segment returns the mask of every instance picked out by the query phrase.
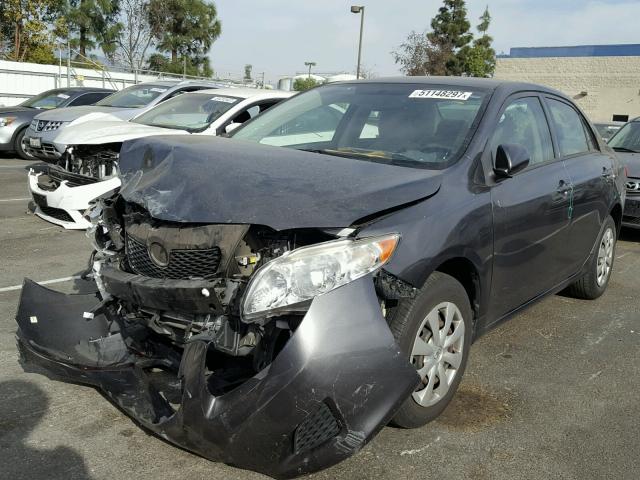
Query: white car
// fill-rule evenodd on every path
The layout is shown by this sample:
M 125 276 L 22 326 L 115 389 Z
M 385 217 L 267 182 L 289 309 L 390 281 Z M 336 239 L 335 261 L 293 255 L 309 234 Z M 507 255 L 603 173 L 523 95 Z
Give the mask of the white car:
M 53 165 L 33 165 L 28 174 L 29 187 L 34 201 L 34 213 L 44 219 L 68 229 L 86 229 L 90 224 L 82 215 L 92 200 L 119 187 L 118 166 L 119 151 L 124 141 L 154 135 L 218 135 L 228 132 L 277 103 L 296 93 L 282 91 L 235 88 L 208 90 L 185 94 L 162 103 L 129 121 L 118 120 L 85 122 L 62 130 L 53 142 L 67 145 L 64 155 Z

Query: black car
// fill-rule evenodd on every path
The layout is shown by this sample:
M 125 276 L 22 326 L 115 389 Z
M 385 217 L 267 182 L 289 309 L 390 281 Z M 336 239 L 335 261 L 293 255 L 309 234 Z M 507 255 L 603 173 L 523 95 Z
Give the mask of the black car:
M 628 177 L 626 185 L 627 197 L 625 205 L 622 223 L 625 227 L 640 229 L 640 118 L 636 118 L 623 126 L 609 141 L 609 146 L 615 150 L 617 155 L 626 168 Z
M 452 398 L 464 372 L 471 343 L 482 334 L 543 297 L 564 290 L 580 298 L 595 299 L 605 291 L 611 274 L 625 197 L 623 168 L 572 101 L 558 92 L 536 85 L 465 78 L 412 77 L 325 85 L 283 102 L 234 132 L 233 138 L 157 137 L 125 142 L 119 158 L 123 184 L 117 196 L 101 199 L 89 213 L 95 250 L 90 263 L 96 294 L 67 296 L 25 280 L 17 316 L 18 340 L 26 368 L 33 362 L 56 376 L 97 386 L 140 424 L 176 444 L 208 458 L 279 477 L 292 477 L 327 467 L 356 453 L 387 423 L 409 428 L 422 426 L 439 415 Z
M 34 159 L 23 147 L 23 137 L 34 117 L 45 110 L 82 105 L 91 105 L 112 94 L 114 90 L 101 88 L 81 87 L 72 87 L 49 90 L 28 99 L 16 106 L 0 108 L 0 151 L 14 151 L 23 159 Z

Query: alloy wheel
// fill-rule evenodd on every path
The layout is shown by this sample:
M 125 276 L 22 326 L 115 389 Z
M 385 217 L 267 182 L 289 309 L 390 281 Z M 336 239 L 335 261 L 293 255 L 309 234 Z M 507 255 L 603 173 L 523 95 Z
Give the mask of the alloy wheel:
M 613 230 L 608 227 L 603 236 L 599 247 L 597 259 L 597 270 L 596 279 L 599 286 L 602 287 L 607 281 L 611 272 L 613 260 L 615 240 Z
M 464 335 L 465 325 L 460 311 L 456 305 L 450 302 L 443 302 L 431 310 L 423 320 L 415 339 L 411 354 L 411 361 L 422 381 L 412 395 L 415 402 L 424 407 L 433 406 L 447 394 L 460 367 L 463 359 Z

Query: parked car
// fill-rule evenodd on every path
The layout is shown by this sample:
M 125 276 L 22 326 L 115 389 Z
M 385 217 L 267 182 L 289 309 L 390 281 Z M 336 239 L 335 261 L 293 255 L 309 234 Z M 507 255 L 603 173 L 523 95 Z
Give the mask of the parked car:
M 30 159 L 34 157 L 28 153 L 23 144 L 24 135 L 31 122 L 36 115 L 44 110 L 51 110 L 70 106 L 91 105 L 111 94 L 113 90 L 98 88 L 78 87 L 49 90 L 26 100 L 16 106 L 0 107 L 0 151 L 12 151 L 18 154 L 22 159 Z
M 623 126 L 609 141 L 609 146 L 615 151 L 622 162 L 626 166 L 628 178 L 626 184 L 627 198 L 625 204 L 624 213 L 622 221 L 623 226 L 631 228 L 640 228 L 640 118 L 636 118 Z
M 88 214 L 94 226 L 87 232 L 96 247 L 91 262 L 97 295 L 66 295 L 25 280 L 17 315 L 19 347 L 25 359 L 71 381 L 92 384 L 147 429 L 199 455 L 284 479 L 323 468 L 356 454 L 389 420 L 402 427 L 420 427 L 440 414 L 453 397 L 465 369 L 471 343 L 482 334 L 543 297 L 565 289 L 579 298 L 596 299 L 608 288 L 625 195 L 623 167 L 570 98 L 543 86 L 475 78 L 409 77 L 325 85 L 293 97 L 238 128 L 229 140 L 194 136 L 156 137 L 125 142 L 119 156 L 123 185 L 116 196 L 99 199 Z M 328 124 L 338 105 L 344 114 Z
M 25 149 L 28 154 L 37 158 L 47 160 L 55 160 L 61 157 L 65 150 L 65 146 L 59 145 L 54 145 L 53 140 L 61 130 L 73 125 L 98 120 L 128 120 L 164 101 L 186 92 L 215 88 L 221 85 L 208 81 L 171 81 L 167 80 L 133 85 L 115 93 L 91 106 L 67 108 L 53 112 L 45 112 L 37 116 L 32 122 L 25 134 Z
M 228 89 L 202 90 L 185 94 L 162 103 L 127 122 L 118 120 L 95 120 L 72 125 L 60 131 L 51 143 L 57 148 L 66 152 L 52 165 L 35 165 L 29 171 L 28 176 L 30 192 L 34 200 L 34 212 L 42 218 L 68 229 L 84 229 L 91 225 L 81 214 L 89 207 L 90 201 L 119 187 L 118 168 L 118 158 L 122 143 L 126 140 L 157 135 L 219 135 L 236 127 L 293 94 L 285 91 L 234 88 Z
M 600 123 L 594 123 L 594 127 L 595 127 L 598 133 L 605 142 L 607 142 L 624 124 L 624 122 L 602 122 Z

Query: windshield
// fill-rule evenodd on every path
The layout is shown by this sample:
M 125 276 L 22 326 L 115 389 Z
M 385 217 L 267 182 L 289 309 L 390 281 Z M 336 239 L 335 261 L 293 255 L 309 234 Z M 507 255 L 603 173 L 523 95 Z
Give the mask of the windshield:
M 147 105 L 160 95 L 168 90 L 169 86 L 148 84 L 142 84 L 129 87 L 113 94 L 96 103 L 96 105 L 102 106 L 126 108 L 140 108 Z
M 242 99 L 234 97 L 199 93 L 189 93 L 164 102 L 132 120 L 132 122 L 166 128 L 182 129 L 192 132 L 204 130 L 212 123 Z
M 625 125 L 609 140 L 608 145 L 616 150 L 640 152 L 640 122 L 630 122 Z
M 61 91 L 47 91 L 49 92 L 44 92 L 21 103 L 21 106 L 45 110 L 57 108 L 69 99 L 70 96 Z
M 443 85 L 397 84 L 366 83 L 329 85 L 313 89 L 271 109 L 234 133 L 233 137 L 258 143 L 400 165 L 425 168 L 444 168 L 457 160 L 473 130 L 485 97 L 484 93 L 473 89 Z

